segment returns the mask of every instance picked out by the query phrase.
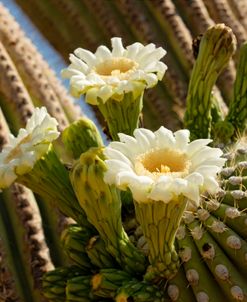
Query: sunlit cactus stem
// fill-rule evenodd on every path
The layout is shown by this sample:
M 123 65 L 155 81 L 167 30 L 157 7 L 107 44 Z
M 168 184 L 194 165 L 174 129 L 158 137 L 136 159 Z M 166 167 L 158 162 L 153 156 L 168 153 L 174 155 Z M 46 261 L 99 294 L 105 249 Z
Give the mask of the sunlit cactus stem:
M 174 245 L 176 232 L 179 226 L 187 201 L 182 195 L 175 200 L 172 200 L 167 203 L 160 201 L 150 201 L 146 203 L 135 202 L 136 215 L 138 220 L 141 225 L 144 235 L 148 243 L 149 249 L 149 260 L 151 265 L 149 266 L 145 275 L 144 279 L 149 281 L 152 280 L 164 278 L 169 279 L 174 276 L 179 268 L 179 259 Z
M 184 121 L 185 127 L 191 131 L 191 139 L 202 138 L 210 138 L 212 117 L 211 115 L 212 101 L 211 95 L 213 86 L 222 70 L 225 68 L 236 48 L 236 40 L 231 29 L 223 24 L 217 24 L 217 25 L 210 27 L 204 35 L 200 43 L 199 53 L 192 72 L 187 97 L 187 106 Z
M 104 241 L 106 246 L 106 250 L 113 256 L 123 269 L 134 274 L 139 274 L 144 272 L 146 263 L 144 255 L 131 243 L 123 228 L 121 220 L 121 206 L 120 193 L 114 186 L 110 186 L 105 183 L 103 179 L 106 166 L 103 157 L 102 148 L 93 148 L 82 154 L 80 158 L 71 171 L 71 182 L 81 206 L 87 215 L 88 220 L 97 230 Z

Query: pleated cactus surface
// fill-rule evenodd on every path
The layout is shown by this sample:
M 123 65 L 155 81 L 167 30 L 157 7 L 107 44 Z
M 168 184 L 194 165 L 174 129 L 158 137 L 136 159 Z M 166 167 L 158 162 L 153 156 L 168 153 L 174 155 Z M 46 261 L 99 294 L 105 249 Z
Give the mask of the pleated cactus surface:
M 37 136 L 41 143 L 36 142 L 38 152 L 48 147 L 43 154 L 27 172 L 15 168 L 17 182 L 4 189 L 0 195 L 0 301 L 115 301 L 119 302 L 178 301 L 247 301 L 247 195 L 246 191 L 247 159 L 246 125 L 247 117 L 247 72 L 247 27 L 245 15 L 247 5 L 245 1 L 224 1 L 146 0 L 140 1 L 86 0 L 82 1 L 48 0 L 42 1 L 16 0 L 46 37 L 65 58 L 78 46 L 94 51 L 101 43 L 108 46 L 112 37 L 122 37 L 124 46 L 138 41 L 144 44 L 153 43 L 166 49 L 168 53 L 163 61 L 168 67 L 164 77 L 156 87 L 144 91 L 143 120 L 140 114 L 142 107 L 133 105 L 133 100 L 142 102 L 142 95 L 127 94 L 124 105 L 117 111 L 114 97 L 108 107 L 96 97 L 97 106 L 93 106 L 108 136 L 118 140 L 117 129 L 132 136 L 144 146 L 151 144 L 153 133 L 141 138 L 134 130 L 135 126 L 156 129 L 162 125 L 174 130 L 185 127 L 190 130 L 190 140 L 212 139 L 211 147 L 224 150 L 221 160 L 223 168 L 218 169 L 217 182 L 209 178 L 207 187 L 220 187 L 216 194 L 208 190 L 201 193 L 199 203 L 195 204 L 179 199 L 187 192 L 183 190 L 178 200 L 173 199 L 175 207 L 169 201 L 166 208 L 162 202 L 138 204 L 138 198 L 132 190 L 122 191 L 106 181 L 107 159 L 104 142 L 95 124 L 84 116 L 38 51 L 6 8 L 0 3 L 0 142 L 1 150 L 13 142 L 10 133 L 16 136 L 20 127 L 24 128 L 31 116 L 45 117 L 36 129 L 45 129 L 51 137 L 58 131 L 63 134 L 53 144 Z M 126 125 L 116 118 L 120 126 L 113 125 L 111 113 L 124 115 L 124 110 L 137 120 L 130 126 L 133 120 Z M 31 134 L 20 141 L 3 163 L 9 163 L 29 142 Z M 153 173 L 172 174 L 173 161 L 161 164 Z M 2 189 L 12 176 L 7 170 L 2 175 L 1 182 Z M 205 149 L 204 157 L 209 158 L 209 166 L 220 164 L 207 155 L 210 149 Z M 56 118 L 59 130 L 51 130 L 52 126 L 45 128 L 47 120 L 53 125 Z M 128 141 L 126 136 L 114 143 L 113 148 Z M 195 40 L 192 48 L 192 39 L 203 34 Z M 35 107 L 47 107 L 38 111 Z M 174 133 L 175 137 L 179 141 L 179 134 Z M 180 160 L 180 153 L 174 156 Z M 24 161 L 20 164 L 26 168 Z

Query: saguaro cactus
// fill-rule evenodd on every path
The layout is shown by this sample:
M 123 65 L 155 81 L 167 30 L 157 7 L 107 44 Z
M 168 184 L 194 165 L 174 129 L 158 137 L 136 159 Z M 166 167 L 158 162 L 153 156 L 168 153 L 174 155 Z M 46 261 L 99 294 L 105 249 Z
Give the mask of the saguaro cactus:
M 85 66 L 95 55 L 85 50 L 77 51 L 66 76 L 76 76 L 71 82 L 72 91 L 88 94 L 86 100 L 98 106 L 104 106 L 108 100 L 113 101 L 104 117 L 114 141 L 106 148 L 94 123 L 83 117 L 49 69 L 47 65 L 4 7 L 0 5 L 0 69 L 0 103 L 2 110 L 0 116 L 0 140 L 2 152 L 0 156 L 0 186 L 3 190 L 0 196 L 0 300 L 7 301 L 152 301 L 247 301 L 246 275 L 247 235 L 246 226 L 247 216 L 246 174 L 247 168 L 246 119 L 246 44 L 242 45 L 234 59 L 238 64 L 233 94 L 229 84 L 234 80 L 235 67 L 231 66 L 218 83 L 219 74 L 231 59 L 236 43 L 231 29 L 222 24 L 210 27 L 201 39 L 197 57 L 192 71 L 193 59 L 190 43 L 194 19 L 189 17 L 194 11 L 207 26 L 213 19 L 228 21 L 233 27 L 239 42 L 245 40 L 245 25 L 238 2 L 195 1 L 183 10 L 184 1 L 143 1 L 142 5 L 128 1 L 51 1 L 35 1 L 28 7 L 28 1 L 17 0 L 33 14 L 36 9 L 40 14 L 35 21 L 41 25 L 41 16 L 54 25 L 48 37 L 56 43 L 54 32 L 64 39 L 63 49 L 57 44 L 64 56 L 81 36 L 69 30 L 77 23 L 83 31 L 88 30 L 84 43 L 94 48 L 98 41 L 108 41 L 112 34 L 125 35 L 125 42 L 135 38 L 144 43 L 153 41 L 162 44 L 167 37 L 167 79 L 161 81 L 160 85 L 144 94 L 144 109 L 148 108 L 146 125 L 156 126 L 161 122 L 175 129 L 182 124 L 182 111 L 186 111 L 184 122 L 191 132 L 190 143 L 188 130 L 180 130 L 173 133 L 162 127 L 154 133 L 144 128 L 137 129 L 142 106 L 134 116 L 133 126 L 122 127 L 122 115 L 115 114 L 126 109 L 123 99 L 135 103 L 137 95 L 142 97 L 145 87 L 150 87 L 163 77 L 165 64 L 159 61 L 163 52 L 157 50 L 153 44 L 129 46 L 128 61 L 120 39 L 113 39 L 113 59 L 105 62 L 102 53 L 109 56 L 109 50 L 102 46 L 96 53 L 104 62 L 92 69 L 99 78 L 112 76 L 132 84 L 130 90 L 114 90 L 112 83 L 103 91 L 90 82 L 88 90 L 83 90 Z M 135 62 L 135 50 L 141 57 L 143 49 L 148 49 L 142 63 L 146 70 L 135 79 L 122 74 L 136 72 L 128 64 Z M 55 25 L 66 11 L 68 17 L 65 31 Z M 10 137 L 10 143 L 7 148 L 9 133 L 17 134 L 20 127 L 24 127 L 27 122 L 27 130 L 20 130 L 17 138 Z M 53 144 L 59 130 L 63 137 Z M 213 87 L 216 82 L 223 97 Z M 35 106 L 47 106 L 48 113 L 45 108 L 35 110 Z M 187 84 L 189 86 L 186 107 L 185 102 Z M 115 28 L 111 26 L 117 20 L 121 20 Z M 51 116 L 55 117 L 58 123 L 58 130 L 54 121 Z M 6 188 L 14 179 L 18 182 Z M 92 20 L 85 15 L 91 11 Z M 50 8 L 55 8 L 55 14 L 51 14 Z M 173 119 L 180 116 L 179 124 Z M 226 103 L 230 110 L 225 114 Z M 105 24 L 104 31 L 97 30 Z M 112 13 L 112 20 L 106 17 Z M 132 31 L 126 30 L 128 24 Z M 22 184 L 32 189 L 33 193 Z M 123 133 L 118 135 L 119 128 Z

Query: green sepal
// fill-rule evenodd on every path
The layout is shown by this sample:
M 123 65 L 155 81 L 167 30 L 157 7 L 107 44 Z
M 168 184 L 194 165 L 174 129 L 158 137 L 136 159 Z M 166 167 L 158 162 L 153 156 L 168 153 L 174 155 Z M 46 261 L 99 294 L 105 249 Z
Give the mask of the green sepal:
M 69 258 L 84 271 L 88 272 L 90 270 L 94 267 L 90 261 L 86 251 L 86 246 L 88 242 L 92 235 L 92 231 L 84 227 L 81 227 L 77 225 L 70 225 L 62 232 L 61 237 L 62 246 L 69 257 Z
M 106 298 L 114 298 L 119 287 L 123 285 L 125 283 L 133 279 L 133 277 L 127 273 L 123 271 L 112 268 L 110 269 L 103 269 L 97 274 L 93 276 L 91 282 L 93 295 Z
M 130 301 L 137 302 L 160 302 L 169 301 L 168 298 L 164 297 L 165 296 L 164 292 L 161 291 L 160 288 L 147 282 L 143 281 L 132 280 L 127 282 L 122 286 L 120 287 L 115 298 L 115 302 L 126 302 Z
M 47 273 L 43 275 L 42 280 L 42 287 L 44 296 L 51 301 L 65 301 L 66 297 L 65 288 L 66 290 L 67 279 L 72 278 L 76 276 L 81 275 L 81 269 L 76 266 L 72 266 L 70 267 L 59 267 L 54 270 Z

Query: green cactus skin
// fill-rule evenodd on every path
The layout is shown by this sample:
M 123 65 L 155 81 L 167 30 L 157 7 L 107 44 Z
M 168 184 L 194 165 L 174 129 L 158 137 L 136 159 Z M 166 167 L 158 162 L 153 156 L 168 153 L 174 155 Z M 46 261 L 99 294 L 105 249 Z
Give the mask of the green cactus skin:
M 87 216 L 88 221 L 95 226 L 101 237 L 104 241 L 106 246 L 106 250 L 114 257 L 123 269 L 134 274 L 139 274 L 144 272 L 146 263 L 144 255 L 133 246 L 124 230 L 121 221 L 121 204 L 120 195 L 118 191 L 114 186 L 110 186 L 104 183 L 103 178 L 103 174 L 106 169 L 106 165 L 102 159 L 103 156 L 101 147 L 100 149 L 93 148 L 82 154 L 79 160 L 72 169 L 70 176 L 72 185 L 81 206 L 84 210 Z
M 201 260 L 201 256 L 198 251 L 189 233 L 184 224 L 184 236 L 180 237 L 178 235 L 177 239 L 179 254 L 184 267 L 185 273 L 187 280 L 193 291 L 195 298 L 203 294 L 208 296 L 209 301 L 215 302 L 224 300 L 224 296 L 219 288 L 215 287 L 215 283 L 212 277 L 206 278 L 202 276 L 209 276 L 210 272 L 203 262 Z
M 224 293 L 227 297 L 229 301 L 235 301 L 235 296 L 232 294 L 232 290 L 234 294 L 234 286 L 240 287 L 242 294 L 244 298 L 242 300 L 246 299 L 246 291 L 247 291 L 245 279 L 239 272 L 233 264 L 228 258 L 220 247 L 210 235 L 197 221 L 194 221 L 188 225 L 195 243 L 200 253 L 217 282 L 219 286 Z
M 222 24 L 209 28 L 203 37 L 200 43 L 200 48 L 198 56 L 191 75 L 190 84 L 188 89 L 187 104 L 187 108 L 184 120 L 185 127 L 190 130 L 192 139 L 199 138 L 206 138 L 210 137 L 211 129 L 211 119 L 212 121 L 211 112 L 211 94 L 212 88 L 219 74 L 227 64 L 231 56 L 234 52 L 236 45 L 235 38 L 232 33 L 231 29 Z
M 234 127 L 234 133 L 228 139 L 234 140 L 240 137 L 243 133 L 246 128 L 247 120 L 247 111 L 246 107 L 247 101 L 247 70 L 246 66 L 247 58 L 247 43 L 241 44 L 240 54 L 237 71 L 237 74 L 234 86 L 234 96 L 229 108 L 229 112 L 226 118 L 227 122 L 230 122 Z
M 64 130 L 62 134 L 62 139 L 65 147 L 69 154 L 71 154 L 73 159 L 78 159 L 82 153 L 86 152 L 89 148 L 94 147 L 102 147 L 103 145 L 102 139 L 98 130 L 93 122 L 87 118 L 83 117 L 73 123 Z

